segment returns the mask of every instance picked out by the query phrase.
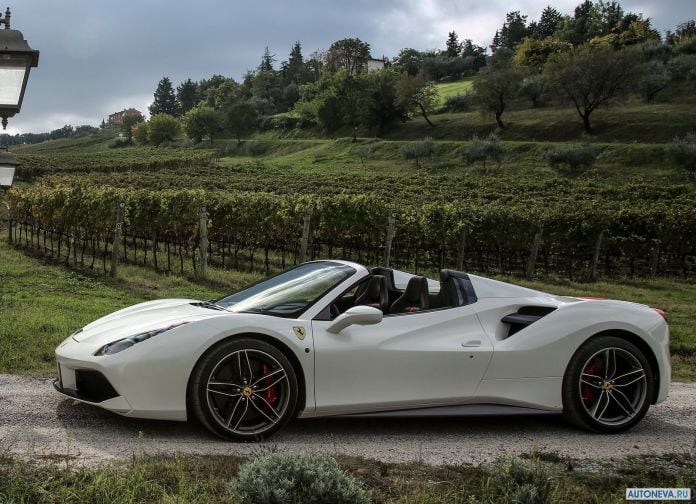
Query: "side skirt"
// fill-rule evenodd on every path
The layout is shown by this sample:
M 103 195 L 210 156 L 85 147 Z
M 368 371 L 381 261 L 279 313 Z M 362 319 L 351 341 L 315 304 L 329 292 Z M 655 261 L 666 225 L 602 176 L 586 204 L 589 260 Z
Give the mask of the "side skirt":
M 469 404 L 471 405 L 448 406 L 441 406 L 369 413 L 338 415 L 333 415 L 345 418 L 386 418 L 409 417 L 457 417 L 462 416 L 533 415 L 557 415 L 561 412 L 506 405 L 486 404 Z

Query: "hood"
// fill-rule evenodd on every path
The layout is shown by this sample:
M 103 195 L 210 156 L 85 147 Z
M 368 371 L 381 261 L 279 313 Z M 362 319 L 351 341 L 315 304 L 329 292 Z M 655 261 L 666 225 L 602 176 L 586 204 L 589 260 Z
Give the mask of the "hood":
M 142 303 L 114 312 L 87 325 L 80 331 L 72 336 L 75 341 L 99 344 L 105 344 L 122 338 L 157 329 L 181 322 L 189 322 L 204 319 L 221 313 L 218 311 L 200 307 L 191 304 L 199 301 L 188 299 L 167 299 Z

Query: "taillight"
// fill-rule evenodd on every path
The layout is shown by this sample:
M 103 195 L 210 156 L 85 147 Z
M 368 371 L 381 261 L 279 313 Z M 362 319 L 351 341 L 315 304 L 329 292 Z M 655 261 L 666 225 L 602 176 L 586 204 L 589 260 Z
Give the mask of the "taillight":
M 659 308 L 653 308 L 663 319 L 667 320 L 667 313 L 663 310 Z

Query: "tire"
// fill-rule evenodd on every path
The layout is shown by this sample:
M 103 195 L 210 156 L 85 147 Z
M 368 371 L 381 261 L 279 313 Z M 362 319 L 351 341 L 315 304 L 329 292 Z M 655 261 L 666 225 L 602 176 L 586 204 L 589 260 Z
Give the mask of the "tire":
M 599 336 L 588 341 L 580 347 L 572 357 L 565 373 L 562 388 L 563 412 L 567 421 L 581 428 L 597 433 L 618 433 L 630 429 L 644 417 L 650 406 L 655 386 L 653 372 L 647 358 L 639 348 L 624 339 L 612 336 Z
M 260 440 L 276 432 L 295 415 L 298 398 L 298 381 L 291 363 L 279 349 L 265 342 L 250 337 L 226 341 L 214 347 L 201 357 L 192 374 L 189 389 L 188 403 L 197 420 L 213 433 L 225 439 L 239 441 Z

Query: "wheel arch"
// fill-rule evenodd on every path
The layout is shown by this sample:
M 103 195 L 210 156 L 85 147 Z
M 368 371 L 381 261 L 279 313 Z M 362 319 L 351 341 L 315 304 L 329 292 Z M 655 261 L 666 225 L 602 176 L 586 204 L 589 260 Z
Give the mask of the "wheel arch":
M 216 342 L 200 355 L 192 368 L 187 381 L 186 398 L 186 402 L 187 418 L 190 418 L 189 412 L 190 408 L 190 389 L 192 376 L 200 361 L 209 353 L 222 344 L 235 339 L 246 338 L 257 339 L 273 346 L 283 353 L 285 357 L 289 360 L 295 372 L 298 382 L 298 398 L 296 410 L 292 415 L 295 417 L 306 408 L 306 380 L 302 366 L 299 360 L 290 347 L 278 339 L 266 334 L 254 332 L 246 332 L 244 333 L 239 333 L 228 336 Z
M 650 366 L 654 382 L 654 387 L 653 396 L 651 399 L 651 404 L 655 404 L 657 400 L 660 388 L 660 370 L 658 361 L 654 352 L 648 343 L 640 336 L 630 331 L 618 329 L 609 329 L 595 334 L 586 340 L 583 345 L 589 341 L 602 336 L 613 336 L 628 341 L 637 347 L 645 356 Z

